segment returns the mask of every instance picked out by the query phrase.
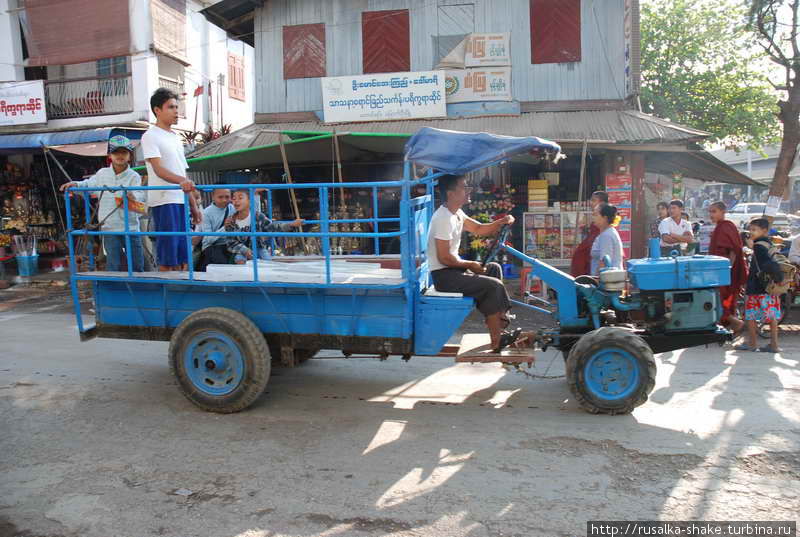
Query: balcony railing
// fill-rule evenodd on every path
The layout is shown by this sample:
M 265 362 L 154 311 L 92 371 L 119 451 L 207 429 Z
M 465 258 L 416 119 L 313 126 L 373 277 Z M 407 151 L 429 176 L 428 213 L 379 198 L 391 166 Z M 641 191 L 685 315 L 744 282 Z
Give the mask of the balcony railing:
M 45 94 L 47 105 L 47 114 L 49 119 L 61 119 L 127 113 L 133 111 L 132 82 L 130 74 L 123 74 L 75 79 L 45 81 Z
M 174 79 L 161 75 L 159 75 L 159 86 L 171 90 L 179 96 L 178 102 L 179 110 L 179 117 L 184 118 L 186 117 L 185 85 L 182 81 Z

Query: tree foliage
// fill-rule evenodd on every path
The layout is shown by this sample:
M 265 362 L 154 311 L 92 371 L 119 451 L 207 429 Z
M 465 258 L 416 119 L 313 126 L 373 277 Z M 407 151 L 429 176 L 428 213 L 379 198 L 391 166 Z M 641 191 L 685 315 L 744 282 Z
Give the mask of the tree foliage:
M 762 49 L 757 46 L 755 36 L 748 28 L 747 7 L 737 0 L 645 0 L 642 5 L 641 31 L 642 37 L 642 107 L 645 112 L 711 133 L 710 142 L 719 142 L 729 146 L 747 145 L 756 148 L 777 142 L 779 131 L 775 93 L 768 83 Z

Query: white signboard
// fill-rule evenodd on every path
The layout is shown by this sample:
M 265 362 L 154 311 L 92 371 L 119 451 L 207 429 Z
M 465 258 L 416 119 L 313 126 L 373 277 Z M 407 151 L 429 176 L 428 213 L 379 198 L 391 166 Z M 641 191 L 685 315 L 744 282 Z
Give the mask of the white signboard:
M 511 67 L 501 67 L 499 68 L 474 68 L 459 70 L 448 70 L 446 78 L 446 103 L 472 102 L 477 101 L 511 101 Z
M 473 33 L 468 36 L 466 42 L 464 62 L 465 67 L 511 66 L 509 33 L 483 34 L 479 34 Z
M 633 71 L 633 42 L 632 38 L 633 26 L 633 0 L 624 0 L 624 6 L 623 33 L 624 41 L 624 56 L 625 66 L 624 70 L 625 80 L 625 95 L 629 96 L 635 93 Z
M 321 79 L 325 123 L 380 121 L 446 117 L 445 84 L 445 71 L 440 71 L 373 74 L 360 76 L 328 77 Z
M 41 123 L 46 123 L 47 119 L 45 107 L 44 84 L 42 80 L 10 82 L 0 83 L 0 126 L 19 125 Z

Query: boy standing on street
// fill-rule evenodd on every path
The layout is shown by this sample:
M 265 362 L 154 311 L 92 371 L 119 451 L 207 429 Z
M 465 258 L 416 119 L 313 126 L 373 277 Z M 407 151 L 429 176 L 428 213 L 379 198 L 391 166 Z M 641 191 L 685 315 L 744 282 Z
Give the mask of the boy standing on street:
M 117 135 L 109 139 L 109 155 L 111 166 L 101 169 L 91 177 L 82 181 L 71 182 L 61 185 L 60 191 L 73 187 L 134 187 L 141 186 L 141 176 L 131 169 L 129 164 L 133 158 L 134 148 L 130 140 L 126 136 Z M 102 191 L 93 193 L 100 197 L 98 212 L 98 219 L 101 231 L 125 232 L 123 205 L 115 200 L 123 197 L 125 192 Z M 117 235 L 104 235 L 103 243 L 106 254 L 106 270 L 111 271 L 120 271 L 122 256 L 127 254 L 125 237 Z M 128 231 L 140 232 L 139 213 L 134 210 L 136 204 L 142 204 L 145 197 L 142 191 L 127 191 L 129 202 Z M 131 271 L 136 272 L 144 272 L 144 261 L 141 236 L 130 236 Z
M 745 319 L 747 323 L 749 343 L 736 346 L 734 350 L 774 353 L 779 352 L 778 343 L 778 320 L 781 314 L 779 297 L 767 294 L 765 281 L 769 276 L 776 282 L 781 282 L 783 278 L 783 273 L 778 263 L 773 260 L 770 251 L 773 245 L 768 235 L 769 227 L 769 221 L 765 218 L 758 218 L 751 221 L 749 225 L 749 231 L 753 244 L 752 248 L 753 252 L 746 287 Z M 771 345 L 757 348 L 757 322 L 770 323 Z
M 184 192 L 188 193 L 194 191 L 195 184 L 185 176 L 188 165 L 184 155 L 183 146 L 178 136 L 171 128 L 178 120 L 178 96 L 166 88 L 158 88 L 150 98 L 151 109 L 156 117 L 156 125 L 150 127 L 143 136 L 141 143 L 148 173 L 150 186 L 163 186 L 180 185 L 182 190 L 148 190 L 148 202 L 153 216 L 155 232 L 186 232 L 186 223 L 184 215 Z M 157 262 L 160 271 L 186 270 L 189 261 L 185 237 L 180 235 L 156 237 Z M 191 216 L 196 226 L 202 222 L 202 215 L 193 196 L 189 196 Z

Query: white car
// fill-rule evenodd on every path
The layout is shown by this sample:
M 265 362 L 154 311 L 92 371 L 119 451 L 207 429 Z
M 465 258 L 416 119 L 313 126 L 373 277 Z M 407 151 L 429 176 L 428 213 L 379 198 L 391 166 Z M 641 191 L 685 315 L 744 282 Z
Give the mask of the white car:
M 766 208 L 766 203 L 760 203 L 753 202 L 749 203 L 739 203 L 727 211 L 726 218 L 735 223 L 740 229 L 745 229 L 751 220 L 762 217 Z M 780 230 L 784 230 L 788 231 L 791 227 L 790 222 L 790 217 L 784 213 L 777 213 L 773 218 L 773 227 Z

